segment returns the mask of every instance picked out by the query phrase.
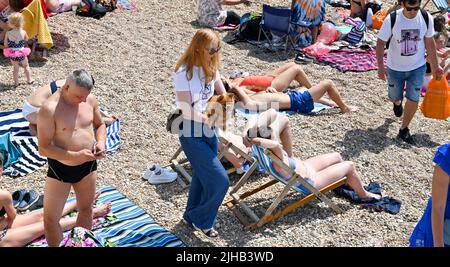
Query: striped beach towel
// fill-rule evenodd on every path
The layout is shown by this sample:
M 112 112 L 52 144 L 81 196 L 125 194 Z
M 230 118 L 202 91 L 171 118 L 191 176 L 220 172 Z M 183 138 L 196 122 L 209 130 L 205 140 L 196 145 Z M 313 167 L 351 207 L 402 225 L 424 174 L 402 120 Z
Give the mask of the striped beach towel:
M 103 222 L 95 223 L 92 231 L 98 239 L 117 247 L 185 247 L 186 245 L 176 236 L 166 229 L 156 223 L 154 219 L 141 208 L 136 205 L 122 194 L 113 186 L 103 186 L 98 191 L 102 193 L 97 200 L 96 206 L 109 202 L 113 203 L 111 211 Z M 43 237 L 28 246 L 48 246 Z M 74 201 L 74 197 L 67 200 L 67 203 Z
M 22 158 L 16 163 L 4 170 L 3 174 L 13 177 L 24 176 L 33 172 L 41 168 L 47 161 L 45 157 L 40 156 L 38 152 L 37 137 L 31 135 L 29 131 L 28 121 L 23 117 L 21 108 L 16 110 L 4 112 L 0 112 L 0 135 L 10 131 L 12 136 L 12 141 L 22 153 Z M 120 139 L 119 135 L 120 127 L 120 121 L 117 120 L 107 127 L 107 140 L 106 147 L 108 152 L 111 153 L 117 152 L 120 146 Z

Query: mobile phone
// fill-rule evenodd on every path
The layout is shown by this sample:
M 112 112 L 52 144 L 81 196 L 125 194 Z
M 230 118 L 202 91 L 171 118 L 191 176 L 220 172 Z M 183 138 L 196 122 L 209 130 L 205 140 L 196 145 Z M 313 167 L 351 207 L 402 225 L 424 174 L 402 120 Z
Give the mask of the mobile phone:
M 105 150 L 100 150 L 102 151 L 98 151 L 93 154 L 95 155 L 99 155 L 107 151 Z
M 4 216 L 6 214 L 6 210 L 3 208 L 1 209 L 0 210 L 0 217 Z

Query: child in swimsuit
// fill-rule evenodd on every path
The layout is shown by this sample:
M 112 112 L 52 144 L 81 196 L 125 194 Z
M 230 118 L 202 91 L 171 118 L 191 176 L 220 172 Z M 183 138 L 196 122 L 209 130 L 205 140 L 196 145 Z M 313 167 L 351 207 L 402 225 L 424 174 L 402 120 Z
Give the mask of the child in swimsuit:
M 10 58 L 13 69 L 13 73 L 14 83 L 16 87 L 19 83 L 18 78 L 19 67 L 23 67 L 26 78 L 28 84 L 32 84 L 34 82 L 31 78 L 30 69 L 27 56 L 31 53 L 29 48 L 24 47 L 25 43 L 29 40 L 27 33 L 23 29 L 24 19 L 21 13 L 16 12 L 11 14 L 8 18 L 8 25 L 12 30 L 8 31 L 5 36 L 4 43 L 5 48 L 3 52 L 5 57 Z

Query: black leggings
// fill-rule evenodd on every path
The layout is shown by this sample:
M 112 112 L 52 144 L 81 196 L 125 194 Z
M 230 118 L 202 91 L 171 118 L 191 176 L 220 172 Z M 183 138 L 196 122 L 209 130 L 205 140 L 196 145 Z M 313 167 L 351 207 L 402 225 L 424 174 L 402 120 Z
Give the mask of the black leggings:
M 226 19 L 224 23 L 224 25 L 234 24 L 235 25 L 239 25 L 240 23 L 240 17 L 236 12 L 232 11 L 227 11 L 227 15 Z

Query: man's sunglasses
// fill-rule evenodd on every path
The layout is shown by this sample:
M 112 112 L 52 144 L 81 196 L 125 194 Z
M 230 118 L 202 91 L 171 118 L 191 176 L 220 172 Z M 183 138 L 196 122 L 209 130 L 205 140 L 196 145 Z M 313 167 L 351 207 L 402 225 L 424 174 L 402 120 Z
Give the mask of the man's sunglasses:
M 214 55 L 215 54 L 219 51 L 220 51 L 221 47 L 219 45 L 217 49 L 213 48 L 210 49 L 209 52 L 210 55 Z
M 405 9 L 408 11 L 418 11 L 420 8 L 420 4 L 419 6 L 413 7 L 409 7 L 405 6 Z

